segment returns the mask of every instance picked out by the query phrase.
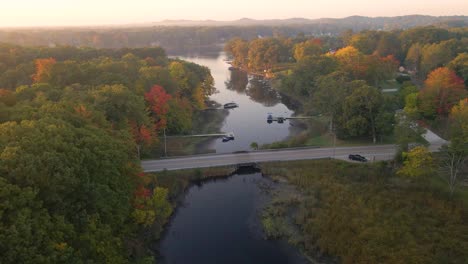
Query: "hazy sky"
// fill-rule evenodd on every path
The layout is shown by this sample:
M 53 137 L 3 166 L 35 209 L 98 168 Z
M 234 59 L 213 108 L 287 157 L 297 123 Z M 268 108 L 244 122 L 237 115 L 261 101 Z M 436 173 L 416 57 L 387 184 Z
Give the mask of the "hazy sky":
M 151 22 L 167 19 L 181 19 L 202 20 L 206 19 L 223 20 L 233 20 L 245 17 L 259 19 L 300 17 L 309 18 L 336 17 L 336 18 L 354 15 L 371 16 L 393 16 L 413 14 L 439 15 L 468 15 L 468 0 L 232 0 L 228 1 L 222 0 L 0 0 L 0 27 L 23 26 L 93 25 L 102 24 L 117 24 Z

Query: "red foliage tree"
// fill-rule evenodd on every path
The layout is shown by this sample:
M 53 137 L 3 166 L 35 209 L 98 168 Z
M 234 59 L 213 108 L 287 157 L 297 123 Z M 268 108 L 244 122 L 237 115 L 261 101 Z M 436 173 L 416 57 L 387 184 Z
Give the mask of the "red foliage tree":
M 457 76 L 455 72 L 445 67 L 440 67 L 431 72 L 425 82 L 425 86 L 419 96 L 420 103 L 419 108 L 423 114 L 429 117 L 435 117 L 435 115 L 446 116 L 448 115 L 452 106 L 467 95 L 463 79 Z
M 153 117 L 155 121 L 156 129 L 166 128 L 167 123 L 167 114 L 169 107 L 168 101 L 171 99 L 171 95 L 167 94 L 164 88 L 158 85 L 154 85 L 149 92 L 145 93 L 145 99 L 149 105 Z
M 57 61 L 53 58 L 47 58 L 43 59 L 37 59 L 35 62 L 36 69 L 36 73 L 32 76 L 33 81 L 36 83 L 47 82 L 49 81 L 52 68 L 56 62 Z

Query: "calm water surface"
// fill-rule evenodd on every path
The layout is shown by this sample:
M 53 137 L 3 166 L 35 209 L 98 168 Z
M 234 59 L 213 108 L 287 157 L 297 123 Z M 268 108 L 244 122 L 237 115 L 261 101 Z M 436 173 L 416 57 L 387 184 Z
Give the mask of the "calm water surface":
M 296 132 L 299 128 L 291 127 L 288 122 L 281 124 L 276 123 L 270 124 L 266 123 L 267 114 L 271 113 L 277 116 L 289 117 L 295 113 L 282 103 L 280 95 L 267 84 L 262 83 L 261 79 L 250 76 L 243 72 L 235 70 L 230 72 L 229 68 L 230 66 L 226 61 L 226 54 L 221 52 L 218 56 L 206 57 L 201 56 L 197 57 L 180 57 L 178 58 L 206 66 L 210 69 L 218 92 L 210 97 L 211 99 L 221 104 L 232 102 L 239 104 L 239 108 L 231 109 L 222 126 L 221 132 L 233 132 L 236 140 L 228 142 L 222 142 L 220 138 L 214 139 L 206 146 L 209 149 L 213 149 L 218 153 L 228 153 L 236 151 L 240 151 L 251 150 L 250 145 L 252 142 L 256 142 L 260 145 L 286 139 L 291 134 Z
M 160 244 L 160 252 L 162 256 L 162 262 L 168 264 L 211 264 L 229 264 L 288 263 L 307 263 L 297 250 L 284 242 L 264 240 L 258 216 L 262 205 L 268 197 L 264 188 L 272 183 L 259 173 L 246 175 L 235 175 L 226 179 L 207 182 L 199 186 L 192 186 L 186 194 L 183 205 L 179 207 L 168 227 L 167 231 Z

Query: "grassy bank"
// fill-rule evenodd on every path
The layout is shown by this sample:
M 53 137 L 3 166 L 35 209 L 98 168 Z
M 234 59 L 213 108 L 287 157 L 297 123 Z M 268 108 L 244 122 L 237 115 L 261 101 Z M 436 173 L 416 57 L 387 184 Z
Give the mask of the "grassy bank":
M 468 191 L 461 188 L 454 198 L 449 198 L 446 185 L 441 184 L 441 180 L 435 177 L 413 182 L 395 176 L 392 167 L 388 163 L 358 164 L 329 160 L 320 161 L 303 161 L 279 163 L 266 163 L 261 165 L 263 173 L 279 181 L 286 181 L 296 188 L 278 194 L 264 212 L 264 224 L 266 232 L 270 237 L 284 237 L 300 248 L 308 255 L 337 256 L 341 263 L 465 263 L 468 258 L 468 203 L 466 199 Z

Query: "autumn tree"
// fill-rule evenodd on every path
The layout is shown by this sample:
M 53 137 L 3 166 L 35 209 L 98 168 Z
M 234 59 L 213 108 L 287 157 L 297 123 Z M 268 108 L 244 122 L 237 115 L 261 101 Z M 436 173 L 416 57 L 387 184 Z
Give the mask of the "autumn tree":
M 47 58 L 43 59 L 38 59 L 35 61 L 36 71 L 32 78 L 35 83 L 46 82 L 50 80 L 51 76 L 51 72 L 53 67 L 56 63 L 56 60 L 53 58 Z
M 158 85 L 154 85 L 149 92 L 145 93 L 145 99 L 149 106 L 155 125 L 157 130 L 167 127 L 167 114 L 169 110 L 169 106 L 168 102 L 172 97 L 171 95 L 167 94 L 163 87 Z
M 316 40 L 312 39 L 314 40 L 310 40 L 296 44 L 294 47 L 294 52 L 293 50 L 294 57 L 298 62 L 308 56 L 314 56 L 319 55 L 322 53 L 322 49 L 320 40 Z
M 234 38 L 229 41 L 225 46 L 225 51 L 229 52 L 233 57 L 233 65 L 237 67 L 244 67 L 248 65 L 248 61 L 249 43 L 246 41 L 242 39 L 238 38 Z
M 365 59 L 365 57 L 359 50 L 352 46 L 348 46 L 341 49 L 336 52 L 334 56 L 337 58 L 342 69 L 349 72 L 353 75 L 355 79 L 362 79 L 366 76 L 367 66 Z
M 404 158 L 403 166 L 397 173 L 400 175 L 405 176 L 411 178 L 418 178 L 422 176 L 427 176 L 431 174 L 434 170 L 434 160 L 431 154 L 427 148 L 422 146 L 419 146 L 412 149 L 408 152 L 403 152 L 403 160 Z
M 171 215 L 172 211 L 172 207 L 168 200 L 167 201 L 168 190 L 160 187 L 156 187 L 153 191 L 152 195 L 148 196 L 145 195 L 137 197 L 136 202 L 136 208 L 133 213 L 134 220 L 139 224 L 147 227 L 153 224 L 155 220 L 163 221 L 167 221 L 167 218 Z
M 445 67 L 441 67 L 433 71 L 429 74 L 424 86 L 419 95 L 419 104 L 418 106 L 423 116 L 433 119 L 437 116 L 441 116 L 446 117 L 455 103 L 466 96 L 467 92 L 466 92 L 463 80 L 455 74 L 455 72 Z

